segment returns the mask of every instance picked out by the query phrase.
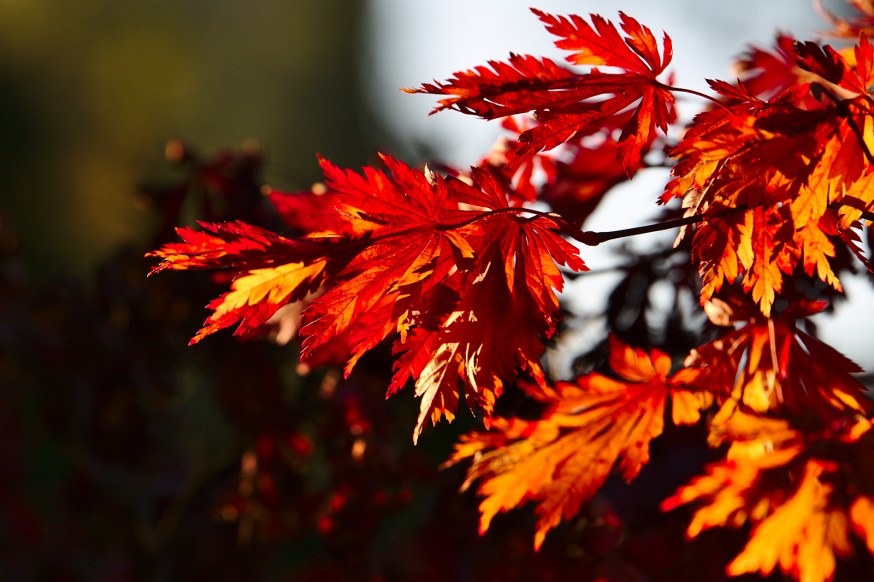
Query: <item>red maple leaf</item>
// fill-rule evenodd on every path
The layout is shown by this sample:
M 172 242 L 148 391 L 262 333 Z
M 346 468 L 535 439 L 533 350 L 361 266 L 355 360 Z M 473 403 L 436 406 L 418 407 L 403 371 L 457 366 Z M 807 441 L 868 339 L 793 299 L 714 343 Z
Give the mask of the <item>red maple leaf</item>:
M 398 331 L 414 317 L 414 304 L 460 265 L 473 258 L 474 250 L 468 241 L 470 227 L 463 222 L 477 212 L 460 210 L 444 179 L 428 173 L 419 172 L 387 156 L 382 156 L 391 174 L 367 167 L 362 174 L 341 169 L 323 159 L 322 166 L 329 188 L 338 194 L 338 207 L 348 224 L 348 231 L 366 239 L 364 248 L 336 276 L 329 289 L 304 312 L 302 333 L 304 337 L 302 361 L 306 361 L 321 345 L 337 335 L 349 332 L 352 349 L 347 374 L 360 357 L 394 331 Z M 457 228 L 444 228 L 440 225 L 460 223 Z
M 651 31 L 627 15 L 621 13 L 621 27 L 625 36 L 611 23 L 596 15 L 591 16 L 592 24 L 577 16 L 562 17 L 532 10 L 553 34 L 559 37 L 556 46 L 574 52 L 567 59 L 574 64 L 597 65 L 617 68 L 622 72 L 608 73 L 596 69 L 580 74 L 558 65 L 550 59 L 512 54 L 507 62 L 489 61 L 488 65 L 456 73 L 446 82 L 426 83 L 411 92 L 445 95 L 436 111 L 449 108 L 488 119 L 504 117 L 520 113 L 534 112 L 539 125 L 523 133 L 518 139 L 527 146 L 516 153 L 520 157 L 556 147 L 581 131 L 590 132 L 610 123 L 614 117 L 630 112 L 618 140 L 620 157 L 629 175 L 641 166 L 643 155 L 655 139 L 657 129 L 665 132 L 674 118 L 673 107 L 674 98 L 669 88 L 655 79 L 670 62 L 672 51 L 670 38 L 665 34 L 663 42 L 663 56 L 659 54 L 657 41 Z
M 301 315 L 302 363 L 334 360 L 338 341 L 349 350 L 346 366 L 347 375 L 362 355 L 390 336 L 397 335 L 394 351 L 400 355 L 389 394 L 414 378 L 422 410 L 413 438 L 417 438 L 427 419 L 453 418 L 462 381 L 470 404 L 487 418 L 504 382 L 523 370 L 543 384 L 545 380 L 540 363 L 544 340 L 554 334 L 559 306 L 555 293 L 564 286 L 559 264 L 578 272 L 586 269 L 574 246 L 561 237 L 571 227 L 556 216 L 519 207 L 507 184 L 484 169 L 474 169 L 464 181 L 417 170 L 387 156 L 382 156 L 388 171 L 366 167 L 361 173 L 342 169 L 322 159 L 327 188 L 342 223 L 304 237 L 288 238 L 240 223 L 204 226 L 207 232 L 179 229 L 184 242 L 169 244 L 151 254 L 164 260 L 155 270 L 230 267 L 237 274 L 229 291 L 208 305 L 213 312 L 192 342 L 239 321 L 238 335 L 252 335 L 285 304 L 306 299 Z

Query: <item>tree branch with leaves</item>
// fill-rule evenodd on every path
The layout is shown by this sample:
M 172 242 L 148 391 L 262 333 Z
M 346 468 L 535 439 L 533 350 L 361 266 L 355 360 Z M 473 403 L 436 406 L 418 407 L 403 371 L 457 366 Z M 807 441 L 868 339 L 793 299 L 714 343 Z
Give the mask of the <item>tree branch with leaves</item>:
M 395 359 L 386 393 L 390 396 L 410 384 L 421 405 L 412 440 L 430 424 L 455 418 L 463 401 L 484 427 L 460 439 L 449 464 L 470 461 L 465 488 L 477 482 L 484 533 L 496 514 L 533 501 L 537 518 L 534 547 L 542 545 L 547 532 L 591 501 L 614 471 L 632 481 L 649 461 L 649 444 L 663 433 L 666 415 L 673 425 L 704 425 L 708 444 L 725 456 L 662 503 L 664 511 L 694 504 L 688 537 L 714 527 L 751 527 L 748 544 L 725 568 L 728 575 L 782 571 L 804 581 L 832 579 L 838 558 L 854 552 L 853 537 L 874 553 L 874 460 L 872 406 L 854 363 L 806 331 L 807 318 L 829 306 L 803 289 L 820 289 L 826 298 L 842 293 L 841 274 L 870 263 L 860 243 L 874 211 L 874 96 L 874 48 L 868 38 L 874 19 L 871 3 L 854 1 L 858 20 L 831 18 L 840 47 L 779 36 L 774 51 L 752 50 L 740 60 L 736 82 L 709 80 L 712 96 L 671 84 L 672 43 L 624 13 L 616 24 L 600 16 L 556 16 L 533 8 L 569 64 L 518 53 L 406 91 L 439 96 L 438 108 L 501 121 L 510 135 L 470 169 L 419 170 L 384 154 L 381 166 L 346 171 L 323 159 L 324 186 L 312 192 L 270 193 L 278 209 L 307 209 L 285 214 L 298 236 L 283 236 L 242 222 L 212 223 L 177 230 L 181 239 L 151 253 L 159 270 L 220 269 L 232 273 L 231 289 L 208 305 L 212 312 L 191 343 L 228 326 L 244 338 L 262 333 L 292 304 L 298 317 L 302 363 L 343 366 L 347 377 L 366 353 L 388 340 Z M 547 342 L 558 333 L 565 278 L 586 272 L 586 246 L 662 229 L 679 229 L 675 245 L 698 276 L 697 299 L 715 335 L 679 357 L 627 345 L 614 335 L 609 342 L 609 369 L 563 380 L 548 374 L 542 362 Z M 651 165 L 669 166 L 671 175 L 657 201 L 675 214 L 657 224 L 610 232 L 581 230 L 592 211 L 617 186 Z M 541 406 L 537 419 L 496 416 L 495 404 L 510 384 Z M 687 127 L 679 128 L 674 107 L 678 92 L 702 97 L 704 108 Z M 682 139 L 672 144 L 668 136 L 682 128 Z

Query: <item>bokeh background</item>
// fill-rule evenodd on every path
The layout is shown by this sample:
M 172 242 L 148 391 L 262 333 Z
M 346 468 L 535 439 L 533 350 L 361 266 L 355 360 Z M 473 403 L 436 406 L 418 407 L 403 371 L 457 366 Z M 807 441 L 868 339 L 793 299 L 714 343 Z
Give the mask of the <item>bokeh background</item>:
M 385 354 L 375 354 L 348 383 L 329 370 L 301 376 L 295 366 L 295 347 L 236 342 L 225 334 L 188 350 L 185 345 L 204 317 L 203 305 L 221 289 L 203 275 L 170 274 L 148 279 L 144 252 L 167 239 L 169 226 L 205 216 L 274 223 L 259 188 L 305 189 L 318 179 L 316 151 L 345 167 L 371 163 L 378 148 L 411 162 L 434 158 L 463 166 L 477 161 L 499 133 L 497 126 L 447 113 L 428 118 L 434 99 L 399 91 L 515 51 L 559 57 L 525 1 L 278 0 L 0 0 L 0 476 L 0 580 L 240 580 L 549 579 L 589 570 L 636 575 L 627 562 L 659 568 L 656 536 L 618 549 L 623 533 L 609 505 L 592 505 L 580 519 L 555 532 L 538 555 L 530 554 L 531 515 L 500 517 L 488 538 L 476 536 L 476 499 L 457 493 L 461 470 L 437 471 L 456 433 L 475 424 L 471 418 L 430 433 L 415 450 L 409 440 L 417 406 L 410 394 L 384 402 Z M 730 61 L 749 40 L 766 46 L 776 28 L 805 35 L 824 26 L 805 0 L 739 1 L 732 3 L 552 0 L 541 7 L 555 13 L 599 12 L 612 19 L 620 9 L 674 38 L 678 84 L 705 90 L 704 77 L 730 77 Z M 640 176 L 617 204 L 591 217 L 599 230 L 633 226 L 653 215 L 660 175 Z M 640 500 L 666 493 L 686 477 L 681 464 L 671 479 L 641 477 Z M 833 334 L 861 338 L 863 319 L 849 314 Z M 844 341 L 845 351 L 864 363 L 866 343 Z M 649 523 L 653 516 L 634 508 L 623 523 Z M 584 310 L 601 310 L 599 294 L 586 291 Z M 585 257 L 595 268 L 610 262 L 610 254 Z M 682 522 L 664 525 L 681 538 Z
M 258 140 L 270 160 L 268 177 L 288 187 L 305 187 L 316 178 L 314 152 L 319 151 L 344 163 L 362 163 L 380 135 L 369 128 L 361 95 L 357 55 L 361 47 L 363 3 L 338 0 L 253 1 L 150 0 L 143 2 L 81 0 L 59 3 L 46 0 L 4 0 L 0 5 L 0 72 L 2 208 L 21 238 L 21 248 L 35 275 L 43 278 L 65 273 L 85 274 L 120 242 L 134 240 L 146 233 L 148 219 L 132 195 L 142 180 L 162 175 L 165 142 L 179 137 L 208 152 L 225 147 L 239 147 L 247 140 Z

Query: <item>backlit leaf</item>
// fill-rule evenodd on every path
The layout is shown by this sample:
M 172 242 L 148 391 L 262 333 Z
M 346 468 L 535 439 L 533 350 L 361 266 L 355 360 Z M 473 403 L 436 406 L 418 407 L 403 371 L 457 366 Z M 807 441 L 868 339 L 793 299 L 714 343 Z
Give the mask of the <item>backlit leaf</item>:
M 624 345 L 614 339 L 611 343 L 611 365 L 624 380 L 620 381 L 595 373 L 577 378 L 576 383 L 558 382 L 554 386 L 533 391 L 536 397 L 549 406 L 542 419 L 534 421 L 495 418 L 490 432 L 469 434 L 463 437 L 449 463 L 473 457 L 464 488 L 479 480 L 478 493 L 482 497 L 480 530 L 485 531 L 497 513 L 511 509 L 529 500 L 535 501 L 538 518 L 534 544 L 538 548 L 551 528 L 576 514 L 582 504 L 594 495 L 615 468 L 627 481 L 634 479 L 649 460 L 649 442 L 663 432 L 665 405 L 669 396 L 681 394 L 682 410 L 674 416 L 682 423 L 692 423 L 710 403 L 709 397 L 688 398 L 684 376 L 668 377 L 670 358 L 656 350 L 648 353 Z
M 624 38 L 613 23 L 593 14 L 591 25 L 579 16 L 560 17 L 533 10 L 551 32 L 559 36 L 557 47 L 575 51 L 569 60 L 577 64 L 610 66 L 621 70 L 616 73 L 605 73 L 597 69 L 584 73 L 578 73 L 555 64 L 552 60 L 512 54 L 507 62 L 489 61 L 488 65 L 456 73 L 446 82 L 427 83 L 409 92 L 445 95 L 437 110 L 451 108 L 488 119 L 494 119 L 527 112 L 534 113 L 539 125 L 521 134 L 518 141 L 528 146 L 519 150 L 510 164 L 520 164 L 525 157 L 544 150 L 549 150 L 567 141 L 579 132 L 592 132 L 609 125 L 616 117 L 627 114 L 618 143 L 618 154 L 627 173 L 632 174 L 643 164 L 642 156 L 655 140 L 657 131 L 665 132 L 674 119 L 674 97 L 668 88 L 655 80 L 671 61 L 671 39 L 665 34 L 661 55 L 652 32 L 627 15 L 620 15 Z

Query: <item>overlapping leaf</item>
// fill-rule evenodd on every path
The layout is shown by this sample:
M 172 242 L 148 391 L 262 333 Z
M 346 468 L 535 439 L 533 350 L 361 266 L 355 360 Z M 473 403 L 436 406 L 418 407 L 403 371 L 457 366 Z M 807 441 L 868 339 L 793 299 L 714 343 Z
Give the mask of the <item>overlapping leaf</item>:
M 611 366 L 624 380 L 617 380 L 595 373 L 579 377 L 575 383 L 559 382 L 552 387 L 534 394 L 550 407 L 539 421 L 495 418 L 491 432 L 469 434 L 458 443 L 449 464 L 473 457 L 464 488 L 479 480 L 478 493 L 482 497 L 480 530 L 484 533 L 496 514 L 534 499 L 538 517 L 535 547 L 541 546 L 547 532 L 561 521 L 576 514 L 581 504 L 593 497 L 616 466 L 626 480 L 634 479 L 649 459 L 649 442 L 662 433 L 667 398 L 674 396 L 673 420 L 676 424 L 698 422 L 701 409 L 709 405 L 709 394 L 689 392 L 687 383 L 695 377 L 683 371 L 669 378 L 671 362 L 667 355 L 656 350 L 647 353 L 611 340 Z
M 302 360 L 306 360 L 321 345 L 339 334 L 351 332 L 353 349 L 347 370 L 351 368 L 362 354 L 373 347 L 406 322 L 414 310 L 413 303 L 456 269 L 458 264 L 473 257 L 473 249 L 468 242 L 465 227 L 444 230 L 439 228 L 441 221 L 449 223 L 469 214 L 458 210 L 458 204 L 449 199 L 449 192 L 443 179 L 429 181 L 430 177 L 386 157 L 392 176 L 368 167 L 362 175 L 322 163 L 330 189 L 342 194 L 339 205 L 354 233 L 370 236 L 369 244 L 338 274 L 333 286 L 305 311 L 301 333 L 304 337 Z
M 800 264 L 807 276 L 813 276 L 827 283 L 839 292 L 842 288 L 831 262 L 837 253 L 834 245 L 836 213 L 830 211 L 815 222 L 794 230 L 790 207 L 758 208 L 712 220 L 698 227 L 693 238 L 692 258 L 697 264 L 703 283 L 700 295 L 701 302 L 706 303 L 728 282 L 742 281 L 744 289 L 758 305 L 765 316 L 770 316 L 773 303 L 782 290 L 784 276 L 791 275 Z
M 810 43 L 792 46 L 798 63 L 809 71 L 806 81 L 784 90 L 776 100 L 768 104 L 740 91 L 732 94 L 733 105 L 701 115 L 673 153 L 679 160 L 661 202 L 683 196 L 687 214 L 712 217 L 699 228 L 693 241 L 693 254 L 704 281 L 701 298 L 704 304 L 725 282 L 734 283 L 738 276 L 766 316 L 780 292 L 784 276 L 801 263 L 805 271 L 839 290 L 834 235 L 853 226 L 865 210 L 872 208 L 872 153 L 874 138 L 871 101 L 866 92 L 871 78 L 871 46 L 864 37 L 857 48 L 861 59 L 853 68 L 835 51 Z M 745 210 L 743 220 L 725 214 Z M 818 100 L 809 101 L 811 87 Z M 725 246 L 713 246 L 714 241 L 726 242 Z
M 628 178 L 618 157 L 618 147 L 615 141 L 606 138 L 593 147 L 577 144 L 570 148 L 571 156 L 569 161 L 560 160 L 555 163 L 554 176 L 544 184 L 541 190 L 541 199 L 549 203 L 552 209 L 577 225 L 581 225 L 594 210 L 610 189 Z
M 775 40 L 774 51 L 769 51 L 753 46 L 733 65 L 739 74 L 740 87 L 732 89 L 726 84 L 716 90 L 727 97 L 733 96 L 743 102 L 750 96 L 766 101 L 780 96 L 783 92 L 799 83 L 799 70 L 796 65 L 795 38 L 781 33 Z M 722 89 L 728 87 L 728 92 Z
M 517 195 L 519 205 L 538 200 L 547 202 L 552 210 L 574 225 L 580 226 L 599 205 L 605 194 L 615 186 L 629 179 L 621 160 L 615 134 L 625 123 L 626 115 L 615 117 L 615 127 L 606 126 L 593 133 L 581 131 L 564 143 L 560 149 L 527 155 L 528 145 L 517 140 L 521 134 L 538 127 L 537 122 L 523 116 L 506 117 L 502 122 L 502 127 L 512 133 L 512 137 L 500 138 L 479 166 L 497 169 L 496 174 L 511 185 L 513 194 Z
M 288 262 L 293 258 L 304 258 L 311 259 L 324 256 L 326 252 L 319 242 L 284 237 L 262 228 L 238 221 L 223 223 L 199 223 L 202 230 L 185 227 L 175 229 L 183 242 L 169 243 L 146 256 L 162 259 L 160 263 L 152 269 L 151 274 L 166 270 L 214 269 L 231 268 L 242 270 L 265 267 Z
M 152 271 L 198 269 L 230 269 L 236 276 L 229 291 L 211 302 L 207 307 L 213 311 L 202 327 L 191 340 L 192 344 L 221 329 L 239 324 L 235 335 L 252 336 L 282 307 L 291 302 L 302 300 L 309 294 L 314 292 L 325 282 L 328 271 L 349 258 L 350 247 L 337 245 L 335 240 L 327 239 L 316 240 L 287 238 L 258 227 L 239 222 L 216 224 L 201 223 L 202 231 L 186 228 L 176 229 L 183 242 L 169 244 L 149 254 L 162 260 Z
M 513 377 L 520 368 L 543 384 L 544 378 L 539 360 L 543 353 L 543 339 L 554 334 L 559 304 L 554 292 L 563 288 L 563 278 L 557 265 L 565 265 L 578 272 L 586 268 L 573 246 L 556 234 L 560 226 L 548 217 L 521 218 L 512 213 L 494 213 L 478 221 L 468 240 L 476 251 L 471 266 L 443 282 L 457 299 L 457 303 L 448 302 L 446 292 L 428 309 L 419 308 L 423 325 L 409 342 L 403 335 L 395 346 L 395 352 L 405 354 L 397 361 L 390 391 L 396 390 L 409 378 L 416 378 L 416 394 L 422 397 L 421 411 L 414 435 L 416 439 L 429 417 L 434 423 L 445 415 L 451 420 L 455 412 L 459 379 L 465 382 L 467 397 L 488 417 L 495 399 L 500 395 L 504 379 Z M 456 181 L 451 187 L 460 199 L 490 210 L 507 208 L 507 197 L 499 183 L 486 172 L 476 171 L 473 175 L 477 188 Z M 434 324 L 433 313 L 443 314 Z M 448 303 L 453 306 L 450 310 L 440 306 Z
M 285 224 L 300 234 L 312 234 L 319 233 L 323 236 L 330 233 L 343 234 L 347 224 L 344 218 L 336 209 L 340 197 L 339 193 L 330 190 L 323 184 L 315 184 L 309 191 L 299 192 L 284 192 L 271 189 L 267 194 L 271 203 Z
M 741 401 L 744 407 L 761 412 L 779 410 L 801 415 L 813 415 L 819 419 L 832 419 L 848 413 L 871 414 L 872 406 L 865 394 L 866 388 L 852 375 L 862 371 L 859 366 L 826 344 L 799 329 L 795 320 L 818 312 L 826 306 L 825 302 L 799 303 L 773 319 L 765 319 L 756 314 L 745 324 L 694 350 L 686 362 L 686 367 L 699 370 L 701 382 L 707 382 L 715 393 L 732 396 L 725 405 L 733 410 L 734 402 Z M 741 323 L 729 316 L 725 323 Z
M 663 509 L 669 510 L 684 504 L 695 504 L 697 508 L 686 533 L 691 538 L 712 527 L 740 527 L 749 522 L 756 524 L 745 548 L 726 566 L 726 574 L 734 576 L 750 573 L 771 574 L 776 568 L 799 579 L 820 582 L 833 579 L 837 557 L 853 554 L 850 532 L 855 533 L 871 546 L 873 533 L 869 522 L 874 491 L 867 470 L 874 452 L 870 420 L 850 416 L 815 435 L 797 429 L 784 420 L 735 411 L 718 424 L 712 437 L 714 444 L 731 443 L 727 460 L 709 465 L 705 474 L 695 478 L 662 503 Z

